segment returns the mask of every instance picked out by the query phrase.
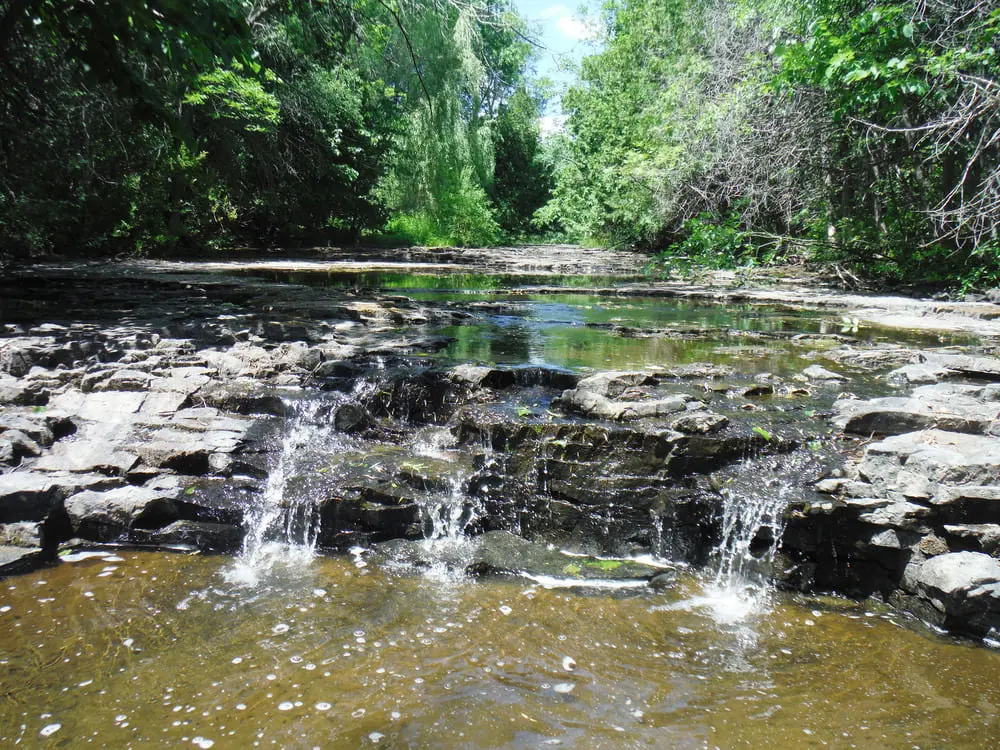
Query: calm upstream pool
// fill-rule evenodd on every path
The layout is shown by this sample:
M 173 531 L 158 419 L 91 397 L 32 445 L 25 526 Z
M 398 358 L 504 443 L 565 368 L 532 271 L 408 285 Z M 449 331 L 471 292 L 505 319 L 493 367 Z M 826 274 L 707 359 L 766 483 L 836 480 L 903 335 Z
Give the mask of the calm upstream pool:
M 251 589 L 232 581 L 236 562 L 223 558 L 122 551 L 7 580 L 0 596 L 5 700 L 0 707 L 0 741 L 5 746 L 100 746 L 481 748 L 800 747 L 982 748 L 994 746 L 1000 727 L 1000 654 L 915 632 L 888 614 L 839 599 L 814 600 L 773 595 L 769 604 L 739 620 L 728 601 L 694 573 L 681 571 L 678 587 L 669 593 L 557 589 L 521 582 L 477 582 L 365 564 L 364 555 L 318 558 L 307 564 L 276 565 Z

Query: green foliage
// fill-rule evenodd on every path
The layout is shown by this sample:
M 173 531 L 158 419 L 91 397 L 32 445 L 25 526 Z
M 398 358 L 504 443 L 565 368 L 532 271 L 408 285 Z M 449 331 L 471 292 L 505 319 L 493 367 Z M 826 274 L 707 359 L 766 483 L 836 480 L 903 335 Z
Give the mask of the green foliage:
M 512 95 L 522 83 L 529 50 L 520 21 L 505 0 L 424 4 L 414 0 L 247 4 L 234 0 L 71 2 L 67 0 L 26 0 L 0 7 L 0 41 L 5 52 L 0 74 L 0 252 L 29 255 L 51 252 L 142 252 L 210 247 L 235 242 L 258 244 L 344 242 L 384 229 L 389 214 L 398 216 L 393 226 L 423 241 L 457 244 L 490 244 L 500 238 L 493 202 L 496 125 Z M 534 120 L 508 117 L 501 142 L 530 145 Z M 502 180 L 503 206 L 517 202 L 520 188 Z
M 724 269 L 734 268 L 744 260 L 744 256 L 753 248 L 749 234 L 741 228 L 739 215 L 734 210 L 721 218 L 707 212 L 685 222 L 683 229 L 685 237 L 654 256 L 654 264 L 665 276 L 674 271 L 689 271 L 693 268 Z

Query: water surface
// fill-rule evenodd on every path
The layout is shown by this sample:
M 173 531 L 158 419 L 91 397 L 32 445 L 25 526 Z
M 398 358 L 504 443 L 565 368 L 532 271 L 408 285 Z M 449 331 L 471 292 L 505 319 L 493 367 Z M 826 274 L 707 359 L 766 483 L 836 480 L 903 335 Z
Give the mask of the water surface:
M 681 747 L 989 747 L 1000 730 L 1000 654 L 914 632 L 885 613 L 837 599 L 811 600 L 774 594 L 770 608 L 748 619 L 726 624 L 727 595 L 698 599 L 710 587 L 694 573 L 682 571 L 676 588 L 668 593 L 598 592 L 546 588 L 521 581 L 473 582 L 358 565 L 363 556 L 325 557 L 304 568 L 275 569 L 254 589 L 226 582 L 232 559 L 124 551 L 111 558 L 92 558 L 6 581 L 0 596 L 5 699 L 0 709 L 0 743 L 42 745 L 138 747 L 170 744 L 225 747 L 576 748 Z

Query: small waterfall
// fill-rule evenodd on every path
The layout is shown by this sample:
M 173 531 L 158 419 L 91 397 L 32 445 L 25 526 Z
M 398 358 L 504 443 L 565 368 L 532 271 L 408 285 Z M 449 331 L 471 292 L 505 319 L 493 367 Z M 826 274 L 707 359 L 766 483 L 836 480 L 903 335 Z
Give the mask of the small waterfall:
M 320 494 L 305 478 L 315 476 L 332 442 L 339 438 L 322 415 L 331 408 L 327 400 L 289 400 L 285 400 L 286 420 L 275 462 L 271 468 L 259 503 L 248 510 L 244 521 L 246 532 L 242 550 L 227 577 L 233 582 L 244 585 L 256 585 L 262 576 L 278 565 L 289 567 L 305 565 L 313 558 L 320 531 Z
M 797 484 L 790 476 L 798 462 L 789 457 L 772 457 L 747 458 L 732 470 L 728 484 L 719 491 L 722 499 L 721 538 L 713 553 L 716 563 L 715 573 L 705 581 L 701 595 L 679 603 L 672 608 L 707 610 L 720 625 L 740 626 L 749 618 L 767 609 L 773 589 L 769 568 L 774 558 L 784 526 L 783 513 Z M 740 627 L 740 636 L 748 646 L 756 638 L 751 628 Z
M 453 440 L 449 432 L 440 428 L 429 428 L 413 447 L 413 452 L 419 456 L 430 456 L 449 463 L 450 470 L 447 479 L 447 486 L 429 492 L 427 496 L 418 501 L 424 537 L 422 544 L 429 555 L 431 566 L 427 573 L 429 577 L 447 583 L 463 578 L 465 568 L 471 560 L 472 545 L 466 533 L 482 516 L 484 510 L 481 500 L 466 493 L 465 488 L 469 478 L 469 471 L 458 461 L 454 449 L 450 447 Z
M 787 477 L 778 473 L 777 460 L 760 460 L 748 461 L 749 466 L 741 471 L 735 481 L 720 491 L 723 501 L 721 541 L 715 551 L 719 562 L 715 580 L 718 585 L 728 587 L 747 585 L 766 585 L 765 573 L 761 571 L 761 565 L 772 562 L 784 526 L 783 513 L 794 487 Z
M 449 478 L 450 489 L 446 492 L 436 493 L 420 504 L 421 515 L 423 523 L 425 540 L 432 542 L 440 540 L 451 541 L 460 541 L 464 539 L 467 529 L 480 517 L 482 510 L 480 503 L 464 493 L 463 486 L 466 478 L 463 473 Z

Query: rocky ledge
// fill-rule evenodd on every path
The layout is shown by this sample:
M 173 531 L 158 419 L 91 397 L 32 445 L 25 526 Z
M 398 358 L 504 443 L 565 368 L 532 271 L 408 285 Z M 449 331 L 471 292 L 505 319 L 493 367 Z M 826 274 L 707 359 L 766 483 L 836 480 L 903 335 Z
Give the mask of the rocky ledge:
M 879 596 L 946 629 L 996 637 L 1000 624 L 1000 359 L 890 345 L 857 346 L 842 334 L 799 334 L 814 363 L 783 377 L 706 363 L 580 374 L 549 367 L 454 366 L 431 357 L 450 341 L 438 332 L 468 320 L 476 303 L 457 305 L 351 288 L 337 290 L 160 270 L 94 290 L 94 279 L 28 277 L 0 286 L 7 321 L 0 332 L 0 572 L 11 572 L 52 559 L 67 545 L 120 543 L 229 552 L 237 550 L 268 496 L 289 515 L 288 528 L 310 526 L 322 548 L 392 544 L 392 555 L 423 565 L 411 541 L 433 535 L 449 522 L 482 537 L 477 558 L 460 563 L 476 575 L 591 575 L 649 581 L 658 571 L 601 564 L 601 558 L 653 551 L 679 562 L 709 563 L 724 535 L 732 507 L 774 497 L 789 502 L 776 574 L 786 585 Z M 771 549 L 780 525 L 762 525 L 745 543 L 752 553 Z M 591 555 L 578 564 L 549 553 L 545 543 L 568 545 Z M 687 336 L 689 332 L 666 329 L 640 335 Z
M 844 430 L 869 438 L 858 456 L 839 473 L 815 484 L 822 498 L 792 506 L 783 545 L 806 569 L 813 585 L 860 595 L 876 594 L 940 627 L 996 638 L 1000 628 L 1000 359 L 924 354 L 913 363 L 889 373 L 890 379 L 905 383 L 924 383 L 905 396 L 836 402 L 834 422 Z

